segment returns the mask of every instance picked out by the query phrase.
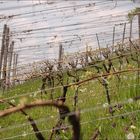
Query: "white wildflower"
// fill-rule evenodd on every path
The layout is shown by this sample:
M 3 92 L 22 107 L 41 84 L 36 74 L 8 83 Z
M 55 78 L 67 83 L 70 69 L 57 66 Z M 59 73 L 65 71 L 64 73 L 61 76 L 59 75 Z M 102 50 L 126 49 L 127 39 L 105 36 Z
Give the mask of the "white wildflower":
M 30 117 L 27 115 L 26 118 L 27 119 Z
M 109 104 L 108 103 L 104 103 L 103 106 L 105 108 L 109 106 Z
M 11 103 L 15 103 L 15 100 L 13 99 L 12 98 Z
M 33 97 L 33 94 L 28 95 L 31 97 Z
M 23 137 L 27 136 L 26 132 L 24 131 L 22 135 Z
M 62 130 L 62 133 L 65 133 L 65 130 Z
M 93 93 L 95 91 L 92 90 L 90 91 L 89 92 L 89 93 Z
M 132 133 L 127 134 L 126 136 L 127 140 L 134 140 L 135 138 L 134 133 L 130 132 Z
M 136 129 L 136 126 L 132 125 L 131 126 L 130 125 L 131 129 Z
M 109 81 L 103 78 L 103 82 L 104 82 L 109 85 Z
M 127 76 L 123 76 L 123 79 L 128 80 L 128 77 Z
M 35 92 L 33 96 L 34 97 L 38 96 L 37 95 L 37 92 Z
M 80 100 L 77 102 L 82 103 L 83 103 L 83 100 Z
M 86 92 L 87 88 L 82 89 L 78 90 L 83 93 L 84 92 Z
M 132 103 L 133 101 L 132 97 L 131 99 L 130 97 L 128 100 L 129 103 Z
M 30 130 L 33 131 L 33 128 L 31 126 Z
M 50 118 L 54 118 L 53 114 L 52 116 L 51 114 Z

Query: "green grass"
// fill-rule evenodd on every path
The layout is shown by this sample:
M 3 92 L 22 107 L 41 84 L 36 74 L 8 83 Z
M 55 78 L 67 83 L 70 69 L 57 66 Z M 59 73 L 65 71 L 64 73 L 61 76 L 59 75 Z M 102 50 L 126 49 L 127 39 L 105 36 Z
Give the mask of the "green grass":
M 116 117 L 116 115 L 122 114 L 139 110 L 140 101 L 129 103 L 124 104 L 121 108 L 114 107 L 115 112 L 114 113 L 114 118 L 109 112 L 109 107 L 103 107 L 107 105 L 106 92 L 105 88 L 102 86 L 98 80 L 92 80 L 80 86 L 78 94 L 78 98 L 77 109 L 83 110 L 80 115 L 81 131 L 81 139 L 86 140 L 92 138 L 95 133 L 96 129 L 100 129 L 99 130 L 101 134 L 98 137 L 98 139 L 107 139 L 111 140 L 116 139 L 125 139 L 128 134 L 132 132 L 135 136 L 135 139 L 140 139 L 140 134 L 139 130 L 140 128 L 140 115 L 138 112 L 129 115 Z M 136 96 L 140 93 L 140 86 L 137 82 L 137 72 L 131 72 L 120 75 L 121 81 L 118 81 L 117 76 L 113 76 L 108 77 L 108 82 L 109 92 L 111 100 L 111 104 L 116 105 L 121 102 L 127 101 Z M 0 127 L 3 129 L 0 129 L 0 139 L 11 137 L 15 140 L 35 140 L 36 138 L 30 125 L 22 126 L 18 127 L 19 123 L 20 124 L 28 123 L 26 117 L 19 112 L 6 117 L 0 118 Z M 41 84 L 41 78 L 36 80 L 32 80 L 25 82 L 25 83 L 12 88 L 5 92 L 0 94 L 2 98 L 8 98 L 28 93 L 32 93 L 31 95 L 25 96 L 19 98 L 8 100 L 13 102 L 17 105 L 23 103 L 29 103 L 36 100 L 41 99 L 49 100 L 51 91 L 47 91 L 47 94 L 43 94 L 42 98 L 40 93 L 34 94 L 37 90 L 40 90 Z M 47 140 L 50 135 L 51 130 L 57 122 L 59 113 L 58 113 L 57 109 L 50 107 L 41 107 L 25 111 L 35 120 L 38 120 L 37 125 L 40 131 L 43 130 L 42 134 Z M 68 88 L 67 99 L 65 104 L 69 106 L 71 110 L 74 110 L 74 99 L 73 101 L 75 90 L 75 86 Z M 87 68 L 87 72 L 80 72 L 80 79 L 85 79 L 91 76 L 91 73 L 97 73 L 91 68 Z M 61 131 L 60 136 L 64 139 L 70 139 L 71 135 L 72 135 L 70 130 L 65 132 Z M 55 89 L 53 92 L 53 99 L 57 98 L 62 95 L 62 89 Z M 0 109 L 3 110 L 9 108 L 9 104 L 4 103 L 0 105 Z M 65 121 L 65 125 L 69 125 L 67 118 Z M 118 62 L 114 61 L 115 66 L 117 67 Z M 127 65 L 122 69 L 127 69 L 128 67 Z M 71 77 L 69 83 L 71 83 L 73 80 Z M 136 67 L 136 65 L 133 61 L 133 66 Z M 13 136 L 23 135 L 18 137 L 13 137 Z M 25 135 L 29 133 L 33 133 L 29 135 Z M 135 128 L 131 127 L 135 125 Z

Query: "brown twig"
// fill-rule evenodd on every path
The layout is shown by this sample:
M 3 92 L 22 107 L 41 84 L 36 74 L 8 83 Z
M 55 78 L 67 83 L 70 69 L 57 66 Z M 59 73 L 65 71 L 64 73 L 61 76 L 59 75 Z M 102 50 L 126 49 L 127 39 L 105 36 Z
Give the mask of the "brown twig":
M 39 130 L 33 118 L 28 115 L 22 108 L 21 110 L 18 110 L 24 115 L 25 115 L 30 123 L 31 127 L 32 127 L 36 137 L 38 140 L 45 140 L 45 139 L 42 134 Z M 7 101 L 1 100 L 0 101 L 1 102 L 3 102 L 8 104 L 14 107 L 15 107 L 17 106 L 12 103 Z
M 99 135 L 100 135 L 100 131 L 97 129 L 93 135 L 94 136 L 90 139 L 92 140 L 96 140 Z
M 117 72 L 107 73 L 100 75 L 96 75 L 92 77 L 85 80 L 84 80 L 74 83 L 67 85 L 67 87 L 70 87 L 76 85 L 80 85 L 89 81 L 100 78 L 101 77 L 108 77 L 110 75 L 115 75 L 124 73 L 131 72 L 140 71 L 140 68 L 135 68 L 137 69 L 132 69 L 122 70 Z
M 4 117 L 16 112 L 18 112 L 22 110 L 30 109 L 35 107 L 50 106 L 56 107 L 56 108 L 65 110 L 65 112 L 70 113 L 70 111 L 68 107 L 64 105 L 60 102 L 46 101 L 35 101 L 37 102 L 33 102 L 30 104 L 26 104 L 15 107 L 8 109 L 5 110 L 0 112 L 0 117 Z M 68 119 L 72 126 L 73 131 L 73 135 L 72 140 L 80 140 L 80 124 L 78 114 L 74 113 L 70 115 L 69 114 Z

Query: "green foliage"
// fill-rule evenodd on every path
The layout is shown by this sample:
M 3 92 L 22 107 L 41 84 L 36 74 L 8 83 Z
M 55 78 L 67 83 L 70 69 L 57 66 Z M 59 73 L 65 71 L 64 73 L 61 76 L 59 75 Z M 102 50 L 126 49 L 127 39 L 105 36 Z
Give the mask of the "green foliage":
M 140 14 L 140 8 L 139 7 L 134 9 L 128 13 L 128 18 L 130 22 L 134 17 L 135 15 Z

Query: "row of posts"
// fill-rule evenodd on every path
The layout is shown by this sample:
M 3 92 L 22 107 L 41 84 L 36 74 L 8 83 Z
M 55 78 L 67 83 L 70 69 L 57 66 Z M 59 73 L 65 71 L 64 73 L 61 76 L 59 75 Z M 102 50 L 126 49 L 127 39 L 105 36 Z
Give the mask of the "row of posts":
M 13 85 L 15 85 L 15 81 L 17 76 L 17 72 L 16 71 L 17 67 L 18 53 L 17 55 L 14 51 L 14 41 L 10 40 L 10 29 L 5 23 L 3 31 L 1 47 L 0 58 L 0 84 L 1 88 L 5 89 Z
M 15 85 L 15 83 L 17 76 L 17 66 L 18 54 L 14 53 L 14 41 L 11 41 L 10 38 L 10 31 L 9 27 L 5 24 L 4 26 L 2 38 L 1 54 L 0 57 L 0 81 L 1 87 L 2 87 L 6 88 L 12 86 L 10 85 Z M 59 49 L 59 55 L 58 59 L 59 63 L 58 64 L 58 68 L 61 68 L 62 66 L 63 57 L 64 53 L 64 47 L 63 49 L 62 44 L 60 44 Z M 140 41 L 140 14 L 138 14 L 138 21 L 139 39 L 139 43 Z M 124 31 L 123 36 L 122 43 L 124 43 L 125 34 L 126 24 L 124 26 Z M 132 21 L 130 24 L 130 38 L 131 40 L 132 28 Z M 100 46 L 99 40 L 98 38 L 98 34 L 96 34 L 99 50 L 101 49 Z M 114 45 L 114 40 L 115 28 L 113 28 L 113 44 L 112 48 Z M 88 57 L 86 57 L 86 61 L 88 61 Z M 86 47 L 86 51 L 88 52 L 88 50 Z

